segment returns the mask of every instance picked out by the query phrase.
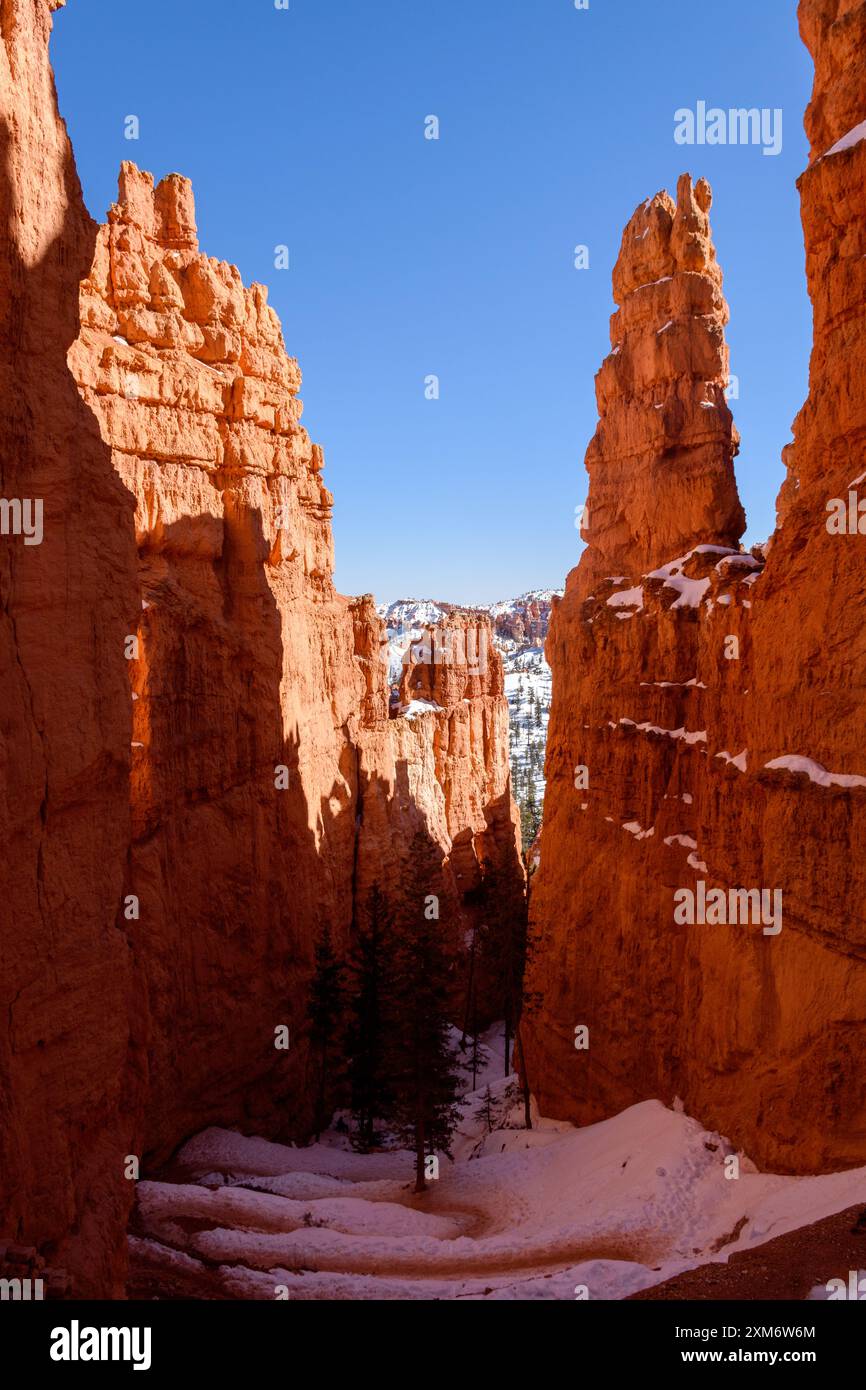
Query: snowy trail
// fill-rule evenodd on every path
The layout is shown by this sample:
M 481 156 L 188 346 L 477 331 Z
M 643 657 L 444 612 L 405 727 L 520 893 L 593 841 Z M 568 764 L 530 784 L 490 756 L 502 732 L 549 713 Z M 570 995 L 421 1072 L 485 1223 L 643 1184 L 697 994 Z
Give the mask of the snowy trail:
M 706 1132 L 697 1122 L 652 1100 L 584 1129 L 540 1119 L 526 1132 L 512 1082 L 500 1079 L 490 1086 L 500 1108 L 491 1133 L 483 1121 L 480 1090 L 468 1098 L 452 1162 L 442 1157 L 439 1178 L 425 1195 L 413 1193 L 412 1155 L 404 1152 L 353 1153 L 344 1137 L 332 1132 L 317 1144 L 298 1149 L 213 1128 L 191 1140 L 178 1155 L 169 1181 L 141 1181 L 131 1244 L 133 1296 L 244 1299 L 527 1299 L 622 1298 L 709 1262 L 717 1262 L 866 1200 L 866 1168 L 812 1179 L 760 1174 L 719 1135 Z M 731 1157 L 737 1157 L 738 1177 L 730 1179 Z
M 339 1204 L 321 1199 L 308 1204 L 314 1227 L 306 1226 L 292 1204 L 275 1197 L 267 1205 L 259 1195 L 237 1187 L 210 1192 L 197 1187 L 144 1183 L 140 1185 L 139 1210 L 147 1231 L 172 1246 L 179 1238 L 188 1253 L 213 1265 L 234 1264 L 264 1270 L 280 1267 L 301 1268 L 318 1273 L 370 1273 L 422 1280 L 434 1272 L 438 1278 L 449 1279 L 465 1275 L 482 1277 L 568 1266 L 595 1259 L 646 1262 L 652 1255 L 650 1238 L 628 1237 L 589 1239 L 581 1231 L 565 1230 L 516 1244 L 508 1237 L 479 1238 L 479 1231 L 491 1223 L 485 1209 L 453 1205 L 444 1192 L 425 1210 L 422 1198 L 407 1195 L 405 1204 L 380 1203 L 377 1210 L 353 1211 L 368 1204 L 354 1198 Z M 388 1235 L 377 1234 L 387 1221 Z

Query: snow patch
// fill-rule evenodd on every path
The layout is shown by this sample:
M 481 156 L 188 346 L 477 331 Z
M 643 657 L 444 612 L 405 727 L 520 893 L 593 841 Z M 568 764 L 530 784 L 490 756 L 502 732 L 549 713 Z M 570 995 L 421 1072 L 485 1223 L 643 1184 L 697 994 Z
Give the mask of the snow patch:
M 707 743 L 707 731 L 687 731 L 684 727 L 674 730 L 665 729 L 647 722 L 639 724 L 629 718 L 623 717 L 617 722 L 621 725 L 634 727 L 639 732 L 657 734 L 684 741 L 688 744 Z M 616 723 L 610 722 L 610 727 L 616 728 Z
M 665 845 L 670 846 L 676 843 L 691 850 L 697 850 L 697 842 L 689 836 L 684 834 L 675 834 L 664 838 Z
M 655 832 L 655 826 L 645 831 L 638 822 L 629 822 L 623 823 L 622 828 L 634 836 L 637 840 L 641 840 L 649 838 L 653 836 Z
M 612 594 L 607 600 L 608 605 L 616 608 L 629 606 L 639 609 L 643 609 L 644 597 L 642 586 L 637 587 Z M 619 615 L 623 616 L 633 616 L 631 615 Z
M 826 787 L 834 786 L 847 787 L 855 787 L 866 786 L 866 776 L 830 772 L 819 763 L 807 757 L 796 755 L 785 755 L 766 764 L 767 770 L 783 769 L 806 774 L 813 783 Z
M 821 158 L 827 158 L 848 149 L 852 148 L 866 138 L 866 120 L 854 127 L 828 150 Z
M 418 699 L 412 701 L 401 711 L 402 717 L 411 720 L 421 715 L 433 712 L 444 712 L 443 707 L 434 702 Z
M 710 585 L 709 577 L 702 579 L 692 579 L 682 573 L 684 566 L 695 550 L 686 555 L 645 575 L 646 579 L 661 579 L 664 583 L 664 587 L 675 590 L 678 596 L 671 608 L 698 607 Z
M 718 752 L 715 756 L 724 760 L 730 765 L 734 766 L 741 772 L 745 773 L 747 770 L 747 756 L 748 750 L 744 749 L 741 753 L 735 756 L 730 755 L 726 750 Z

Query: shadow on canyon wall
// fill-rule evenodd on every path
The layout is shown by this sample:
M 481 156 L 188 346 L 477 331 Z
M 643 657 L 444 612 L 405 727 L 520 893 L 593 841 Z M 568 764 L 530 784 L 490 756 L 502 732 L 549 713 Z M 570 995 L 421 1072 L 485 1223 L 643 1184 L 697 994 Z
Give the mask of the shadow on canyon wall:
M 129 836 L 128 775 L 130 702 L 122 639 L 138 605 L 132 499 L 112 469 L 111 454 L 67 367 L 66 352 L 79 333 L 78 284 L 92 262 L 96 228 L 85 212 L 70 148 L 55 171 L 51 143 L 35 158 L 5 118 L 0 118 L 0 487 L 4 498 L 43 500 L 43 543 L 29 546 L 13 535 L 0 538 L 0 838 L 4 847 L 0 877 L 0 988 L 6 1025 L 0 1032 L 0 1233 L 13 1242 L 42 1246 L 49 1261 L 69 1263 L 84 1294 L 116 1288 L 115 1268 L 130 1194 L 118 1179 L 118 1159 L 132 1132 L 142 1096 L 128 1020 L 132 979 L 130 946 L 118 920 Z M 24 258 L 55 211 L 59 227 L 41 255 Z

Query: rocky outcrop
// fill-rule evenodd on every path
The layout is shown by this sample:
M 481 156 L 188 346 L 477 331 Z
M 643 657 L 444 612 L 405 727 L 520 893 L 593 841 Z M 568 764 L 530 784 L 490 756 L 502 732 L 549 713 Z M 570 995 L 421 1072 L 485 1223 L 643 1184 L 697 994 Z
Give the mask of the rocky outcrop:
M 9 408 L 1 428 L 4 495 L 45 496 L 45 541 L 40 548 L 2 537 L 3 824 L 12 874 L 4 885 L 4 995 L 10 1027 L 0 1031 L 3 1100 L 0 1235 L 69 1273 L 73 1294 L 120 1293 L 131 1155 L 145 1174 L 189 1134 L 214 1121 L 276 1136 L 303 1136 L 311 1111 L 305 1002 L 316 940 L 323 929 L 344 949 L 368 887 L 398 893 L 413 837 L 425 836 L 450 910 L 441 916 L 460 959 L 466 901 L 490 864 L 515 866 L 514 893 L 523 891 L 507 762 L 507 712 L 495 653 L 483 671 L 436 670 L 429 704 L 417 716 L 388 720 L 388 645 L 371 596 L 349 601 L 334 591 L 330 496 L 322 480 L 323 456 L 301 425 L 300 376 L 262 286 L 244 287 L 238 270 L 199 251 L 191 185 L 175 174 L 158 183 L 128 163 L 121 170 L 118 200 L 99 229 L 85 215 L 46 60 L 50 10 L 44 0 L 3 0 L 4 120 L 3 306 L 12 353 L 0 361 Z M 289 1028 L 289 1050 L 274 1046 L 279 1026 Z
M 657 459 L 652 389 L 624 410 L 631 443 L 625 468 L 615 452 L 590 447 L 589 545 L 555 613 L 547 649 L 555 677 L 540 868 L 531 904 L 534 936 L 527 1066 L 543 1112 L 585 1122 L 652 1095 L 682 1104 L 768 1166 L 797 1173 L 862 1164 L 866 1150 L 866 1092 L 861 1063 L 866 993 L 866 929 L 861 858 L 866 810 L 866 765 L 862 760 L 866 655 L 859 615 L 864 540 L 827 531 L 828 504 L 864 473 L 863 365 L 866 144 L 843 138 L 866 116 L 862 37 L 866 6 L 834 0 L 801 4 L 802 30 L 816 58 L 816 89 L 807 124 L 818 145 L 800 184 L 815 329 L 809 399 L 796 424 L 777 531 L 768 550 L 746 555 L 735 549 L 742 522 L 726 463 L 734 436 L 717 395 L 723 374 L 715 373 L 706 416 L 724 423 L 704 445 L 701 466 L 674 451 L 661 491 L 648 493 L 639 481 L 646 449 Z M 606 365 L 601 371 L 601 437 L 608 435 Z M 768 894 L 759 914 L 736 889 Z M 644 335 L 664 336 L 658 308 Z M 616 511 L 619 494 L 642 499 Z

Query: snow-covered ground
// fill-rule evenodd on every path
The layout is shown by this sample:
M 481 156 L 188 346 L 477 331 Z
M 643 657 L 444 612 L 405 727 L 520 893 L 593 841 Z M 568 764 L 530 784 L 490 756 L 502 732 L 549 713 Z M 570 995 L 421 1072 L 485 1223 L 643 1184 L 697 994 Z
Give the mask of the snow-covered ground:
M 731 1145 L 684 1114 L 648 1100 L 613 1118 L 582 1129 L 536 1117 L 532 1131 L 525 1131 L 514 1077 L 503 1078 L 501 1049 L 491 1033 L 476 1089 L 467 1095 L 452 1160 L 440 1156 L 440 1176 L 421 1197 L 413 1194 L 413 1158 L 403 1150 L 359 1155 L 333 1130 L 318 1143 L 298 1149 L 212 1127 L 184 1145 L 173 1172 L 174 1182 L 138 1182 L 137 1234 L 130 1239 L 134 1278 L 152 1292 L 182 1288 L 187 1296 L 250 1299 L 618 1299 L 700 1264 L 719 1260 L 861 1202 L 866 1192 L 866 1169 L 819 1177 L 792 1178 L 761 1174 L 741 1155 L 738 1177 L 729 1177 Z

